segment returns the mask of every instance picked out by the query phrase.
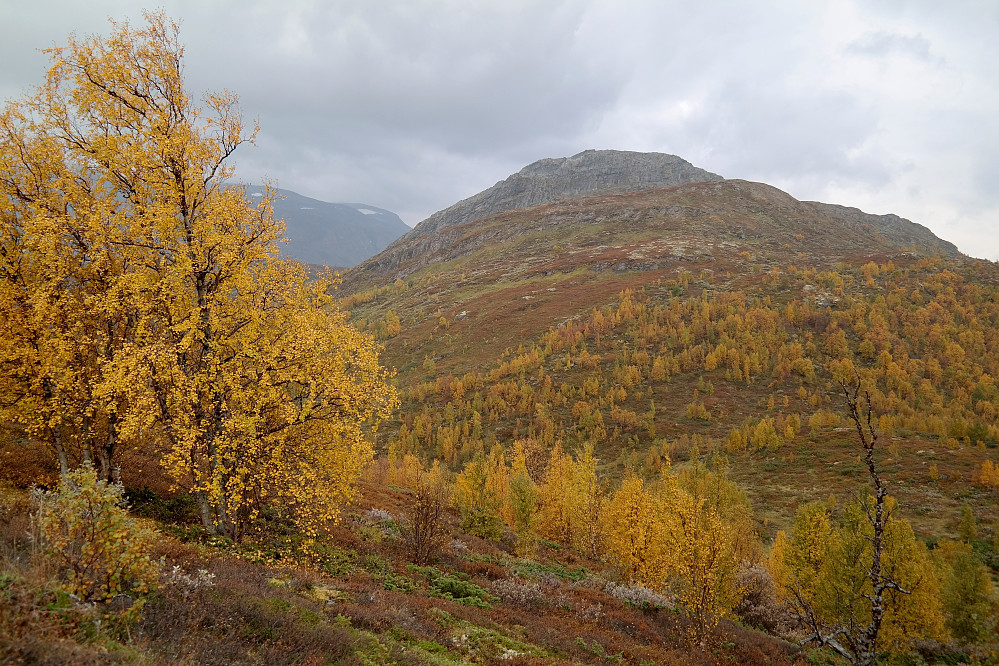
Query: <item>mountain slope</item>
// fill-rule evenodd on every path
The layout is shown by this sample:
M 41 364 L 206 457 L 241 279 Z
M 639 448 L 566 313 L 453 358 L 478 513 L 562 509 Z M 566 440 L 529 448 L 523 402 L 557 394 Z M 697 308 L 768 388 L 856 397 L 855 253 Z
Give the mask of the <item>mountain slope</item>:
M 288 190 L 278 190 L 279 197 L 274 202 L 274 216 L 285 220 L 289 241 L 282 252 L 306 263 L 343 267 L 351 267 L 378 253 L 410 228 L 394 213 L 368 204 L 352 203 L 331 203 L 310 198 Z M 252 198 L 262 195 L 262 187 L 247 187 L 247 194 Z
M 960 255 L 954 245 L 940 239 L 924 227 L 893 215 L 875 215 L 836 205 L 800 201 L 769 185 L 737 180 L 718 180 L 636 192 L 588 197 L 492 214 L 476 221 L 402 237 L 383 252 L 353 269 L 346 277 L 347 288 L 361 289 L 394 281 L 438 263 L 469 257 L 473 266 L 482 267 L 475 255 L 501 244 L 522 244 L 526 236 L 551 234 L 551 244 L 566 247 L 558 262 L 546 256 L 550 249 L 542 242 L 533 250 L 520 251 L 510 247 L 510 259 L 516 258 L 517 270 L 549 264 L 559 270 L 610 261 L 664 268 L 679 261 L 689 262 L 699 258 L 706 266 L 717 259 L 731 259 L 744 251 L 772 253 L 771 261 L 794 262 L 799 253 L 806 253 L 812 261 L 835 263 L 846 256 L 909 251 L 953 257 Z M 636 236 L 625 245 L 610 250 L 610 241 L 593 237 L 598 230 L 600 234 Z M 562 235 L 574 238 L 573 242 L 559 242 Z
M 491 187 L 429 217 L 400 239 L 404 242 L 444 228 L 460 225 L 498 212 L 523 208 L 579 196 L 643 190 L 695 182 L 721 180 L 720 176 L 700 169 L 674 155 L 610 150 L 587 150 L 571 157 L 542 159 L 527 166 Z
M 970 259 L 923 227 L 893 215 L 870 215 L 853 208 L 798 200 L 766 184 L 722 179 L 634 192 L 581 197 L 503 212 L 402 240 L 346 274 L 342 292 L 355 322 L 384 341 L 384 363 L 398 369 L 398 385 L 406 391 L 398 430 L 386 426 L 382 443 L 399 451 L 422 451 L 459 465 L 480 448 L 521 439 L 576 448 L 591 440 L 611 476 L 659 450 L 681 460 L 694 434 L 719 451 L 734 430 L 756 442 L 761 421 L 774 426 L 788 448 L 736 448 L 739 480 L 751 482 L 763 470 L 773 479 L 752 489 L 750 496 L 772 525 L 786 525 L 797 504 L 821 492 L 851 493 L 862 476 L 849 462 L 852 441 L 834 417 L 841 407 L 832 372 L 839 358 L 851 359 L 875 388 L 876 412 L 898 422 L 905 453 L 893 469 L 910 483 L 922 484 L 929 464 L 922 452 L 955 445 L 956 439 L 993 442 L 999 433 L 982 415 L 992 408 L 975 398 L 977 377 L 999 372 L 992 355 L 999 349 L 996 266 Z M 944 534 L 959 505 L 954 498 L 985 455 L 971 445 L 935 463 L 956 481 L 945 490 L 946 500 L 933 500 L 919 484 L 898 491 L 909 505 L 931 502 L 944 510 L 917 521 L 921 534 Z M 456 407 L 449 386 L 460 386 L 465 412 Z M 956 340 L 978 341 L 961 356 Z M 463 433 L 454 443 L 444 435 L 451 431 Z

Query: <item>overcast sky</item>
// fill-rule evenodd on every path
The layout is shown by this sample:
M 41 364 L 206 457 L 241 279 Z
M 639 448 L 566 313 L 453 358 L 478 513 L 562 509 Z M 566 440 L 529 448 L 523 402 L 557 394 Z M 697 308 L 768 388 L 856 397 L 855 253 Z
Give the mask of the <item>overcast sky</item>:
M 785 0 L 532 0 L 238 0 L 161 0 L 153 4 L 180 21 L 190 91 L 230 89 L 239 94 L 245 117 L 260 121 L 257 145 L 236 152 L 238 176 L 249 183 L 268 177 L 284 188 L 327 201 L 363 202 L 395 211 L 410 225 L 541 158 L 568 156 L 589 148 L 668 152 L 725 177 L 769 182 L 798 198 L 855 206 L 872 213 L 895 213 L 927 226 L 968 254 L 999 261 L 999 3 L 992 0 Z M 48 59 L 38 50 L 64 41 L 67 35 L 109 34 L 108 17 L 140 23 L 143 4 L 132 0 L 0 0 L 0 100 L 19 97 L 41 81 Z

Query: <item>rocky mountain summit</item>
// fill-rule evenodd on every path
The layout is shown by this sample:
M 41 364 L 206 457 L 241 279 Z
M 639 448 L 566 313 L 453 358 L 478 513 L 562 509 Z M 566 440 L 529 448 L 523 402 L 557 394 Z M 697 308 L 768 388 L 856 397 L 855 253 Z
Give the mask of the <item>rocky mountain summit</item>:
M 467 223 L 495 213 L 519 209 L 581 196 L 639 191 L 692 183 L 724 180 L 720 176 L 696 167 L 676 155 L 613 150 L 587 150 L 571 157 L 540 159 L 491 187 L 430 216 L 396 242 L 404 242 L 442 229 Z

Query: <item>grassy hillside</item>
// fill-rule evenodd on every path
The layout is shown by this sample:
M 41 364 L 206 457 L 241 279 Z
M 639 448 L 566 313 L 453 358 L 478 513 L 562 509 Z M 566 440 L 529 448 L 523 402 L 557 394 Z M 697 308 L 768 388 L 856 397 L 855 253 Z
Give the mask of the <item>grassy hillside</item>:
M 730 458 L 732 477 L 743 481 L 768 529 L 787 524 L 801 500 L 835 493 L 850 495 L 863 480 L 843 412 L 840 361 L 854 365 L 871 391 L 877 424 L 889 440 L 883 463 L 918 528 L 928 537 L 953 534 L 957 509 L 967 499 L 986 522 L 993 521 L 994 490 L 975 485 L 982 463 L 995 457 L 996 428 L 997 270 L 992 264 L 897 256 L 881 262 L 859 260 L 826 270 L 790 265 L 766 269 L 744 257 L 741 274 L 680 271 L 674 279 L 625 272 L 603 276 L 592 270 L 485 286 L 489 296 L 473 296 L 458 278 L 446 296 L 457 304 L 437 315 L 407 308 L 408 298 L 448 280 L 441 274 L 422 278 L 426 287 L 394 288 L 354 307 L 355 318 L 390 310 L 400 318 L 398 333 L 386 340 L 386 360 L 399 362 L 399 384 L 406 388 L 398 430 L 383 432 L 383 444 L 401 452 L 425 452 L 459 466 L 493 443 L 531 438 L 547 449 L 560 439 L 570 450 L 592 441 L 608 474 L 656 467 L 666 457 L 683 460 L 694 440 L 702 453 L 718 450 Z M 470 308 L 477 298 L 496 304 L 486 324 L 454 317 L 453 309 Z M 564 309 L 588 302 L 598 307 L 573 317 Z M 625 287 L 601 307 L 602 291 Z M 486 361 L 490 348 L 520 339 Z M 563 322 L 538 334 L 547 317 Z M 773 437 L 765 438 L 760 422 L 772 424 Z M 515 308 L 506 292 L 523 293 Z M 484 346 L 471 342 L 477 334 L 486 337 Z
M 0 663 L 94 664 L 261 663 L 298 664 L 804 664 L 805 654 L 791 644 L 724 620 L 707 649 L 691 647 L 686 620 L 661 596 L 619 580 L 615 570 L 572 549 L 543 544 L 532 559 L 517 558 L 504 543 L 488 542 L 460 532 L 456 515 L 446 514 L 443 524 L 450 534 L 444 552 L 430 565 L 413 565 L 398 526 L 413 498 L 409 491 L 386 483 L 385 466 L 375 466 L 362 484 L 362 497 L 348 512 L 343 524 L 318 537 L 306 538 L 278 519 L 262 520 L 241 544 L 209 539 L 190 520 L 182 502 L 165 502 L 147 492 L 132 492 L 133 512 L 161 530 L 152 554 L 163 563 L 159 587 L 144 597 L 140 615 L 123 614 L 111 603 L 83 603 L 64 593 L 55 570 L 26 542 L 28 501 L 23 492 L 3 490 L 0 507 Z

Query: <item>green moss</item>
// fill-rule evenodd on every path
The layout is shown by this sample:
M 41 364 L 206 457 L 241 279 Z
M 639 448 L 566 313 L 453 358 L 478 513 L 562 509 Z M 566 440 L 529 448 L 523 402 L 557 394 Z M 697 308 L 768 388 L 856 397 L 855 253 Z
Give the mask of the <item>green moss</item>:
M 563 580 L 574 581 L 579 581 L 583 580 L 590 574 L 589 570 L 583 567 L 571 568 L 567 568 L 560 563 L 544 564 L 528 560 L 521 560 L 513 565 L 512 569 L 514 573 L 527 578 L 538 578 L 544 575 L 551 575 L 559 578 Z
M 422 567 L 411 565 L 407 569 L 423 576 L 428 582 L 430 595 L 450 600 L 464 605 L 482 608 L 491 608 L 490 603 L 500 600 L 483 588 L 467 580 L 467 576 L 460 574 L 447 574 L 434 567 Z

